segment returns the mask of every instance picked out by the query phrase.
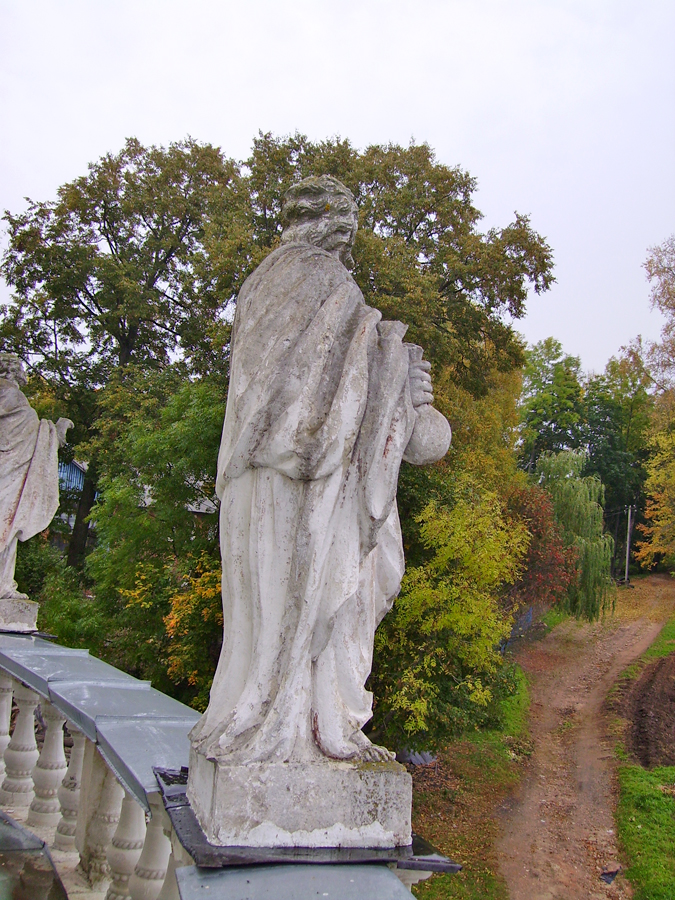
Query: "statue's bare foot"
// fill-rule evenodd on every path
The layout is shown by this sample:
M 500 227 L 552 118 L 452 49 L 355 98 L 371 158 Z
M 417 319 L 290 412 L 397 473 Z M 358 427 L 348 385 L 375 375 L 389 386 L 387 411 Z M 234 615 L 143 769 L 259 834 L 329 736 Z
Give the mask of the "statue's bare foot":
M 2 597 L 0 599 L 7 600 L 28 600 L 30 596 L 17 590 L 11 590 L 3 593 Z
M 358 755 L 359 759 L 366 762 L 387 762 L 395 760 L 395 753 L 394 753 L 383 747 L 371 743 L 369 746 L 363 748 Z
M 358 745 L 358 749 L 355 758 L 365 762 L 387 762 L 395 760 L 395 754 L 387 749 L 378 745 L 373 744 L 362 732 L 359 732 L 352 737 L 352 741 Z

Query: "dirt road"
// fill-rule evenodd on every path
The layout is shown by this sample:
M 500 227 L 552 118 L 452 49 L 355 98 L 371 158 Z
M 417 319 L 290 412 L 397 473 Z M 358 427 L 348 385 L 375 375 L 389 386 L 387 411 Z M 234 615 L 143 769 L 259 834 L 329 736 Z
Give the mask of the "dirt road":
M 497 847 L 500 868 L 507 882 L 511 900 L 588 900 L 596 898 L 630 898 L 630 886 L 620 874 L 610 885 L 601 878 L 602 873 L 616 871 L 621 863 L 616 846 L 613 817 L 613 741 L 607 737 L 603 703 L 618 675 L 654 641 L 664 620 L 675 612 L 675 586 L 669 581 L 649 579 L 633 591 L 621 590 L 615 615 L 609 622 L 589 625 L 565 621 L 540 642 L 525 644 L 517 653 L 518 662 L 531 678 L 531 736 L 535 747 L 518 793 L 501 806 L 502 836 Z

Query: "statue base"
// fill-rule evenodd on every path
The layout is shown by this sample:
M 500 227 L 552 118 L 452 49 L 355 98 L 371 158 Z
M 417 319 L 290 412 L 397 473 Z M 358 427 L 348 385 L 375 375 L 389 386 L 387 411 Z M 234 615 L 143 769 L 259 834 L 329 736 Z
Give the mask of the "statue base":
M 30 600 L 2 598 L 0 602 L 0 631 L 21 632 L 25 633 L 37 631 L 37 619 L 39 604 Z
M 386 848 L 410 845 L 411 839 L 412 778 L 405 768 L 396 762 L 358 763 L 328 759 L 294 763 L 261 763 L 233 766 L 205 757 L 191 749 L 187 796 L 209 843 L 222 846 L 273 847 L 353 847 Z

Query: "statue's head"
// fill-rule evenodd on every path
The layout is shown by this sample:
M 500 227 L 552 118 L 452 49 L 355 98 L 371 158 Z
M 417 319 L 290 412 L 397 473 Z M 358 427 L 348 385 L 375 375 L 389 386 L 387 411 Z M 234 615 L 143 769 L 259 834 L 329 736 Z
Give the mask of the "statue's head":
M 352 264 L 351 253 L 358 224 L 357 207 L 352 193 L 339 181 L 332 176 L 323 175 L 309 177 L 292 186 L 284 196 L 281 215 L 283 228 L 282 243 L 310 243 L 323 249 L 340 259 L 346 265 Z
M 0 352 L 0 378 L 4 378 L 12 381 L 21 387 L 26 384 L 27 380 L 22 361 L 16 354 L 5 352 Z

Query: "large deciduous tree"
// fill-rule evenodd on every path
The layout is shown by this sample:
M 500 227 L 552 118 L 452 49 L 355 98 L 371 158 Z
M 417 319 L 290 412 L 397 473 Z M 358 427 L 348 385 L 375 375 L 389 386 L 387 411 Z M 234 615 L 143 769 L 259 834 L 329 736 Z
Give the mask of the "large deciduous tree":
M 253 213 L 253 234 L 256 244 L 267 249 L 276 245 L 282 232 L 279 217 L 283 193 L 293 182 L 309 175 L 327 173 L 339 178 L 352 190 L 359 205 L 359 228 L 353 253 L 356 262 L 354 274 L 367 303 L 380 309 L 386 318 L 401 320 L 409 326 L 408 338 L 424 346 L 428 356 L 438 366 L 450 366 L 454 381 L 478 395 L 489 390 L 491 373 L 521 367 L 523 347 L 509 321 L 523 316 L 529 288 L 540 294 L 552 285 L 552 252 L 546 241 L 532 229 L 527 216 L 518 215 L 504 228 L 480 232 L 481 214 L 472 202 L 477 181 L 460 168 L 440 164 L 427 144 L 373 146 L 360 153 L 343 140 L 314 143 L 299 135 L 283 139 L 260 134 L 245 168 Z
M 644 489 L 650 452 L 649 435 L 654 402 L 653 381 L 644 364 L 642 346 L 636 342 L 608 361 L 603 374 L 590 376 L 585 383 L 584 406 L 583 443 L 588 455 L 583 474 L 599 476 L 605 488 L 605 525 L 614 537 L 613 572 L 625 554 L 625 537 L 628 513 L 628 507 L 632 507 L 631 522 L 642 522 L 645 504 Z
M 636 556 L 641 563 L 651 566 L 661 562 L 672 569 L 675 565 L 675 381 L 673 377 L 675 370 L 675 234 L 671 236 L 660 245 L 651 248 L 645 264 L 647 276 L 652 286 L 651 295 L 652 303 L 665 317 L 660 340 L 652 346 L 650 357 L 657 390 L 649 438 L 651 455 L 647 465 L 645 522 L 641 527 L 644 539 L 640 544 Z
M 24 214 L 5 213 L 9 239 L 1 270 L 13 293 L 12 301 L 1 309 L 0 347 L 19 353 L 32 371 L 47 381 L 75 423 L 74 444 L 87 442 L 100 412 L 100 393 L 116 372 L 132 364 L 141 369 L 164 367 L 176 353 L 194 355 L 213 333 L 216 314 L 232 290 L 210 263 L 204 248 L 205 227 L 214 193 L 234 195 L 238 176 L 236 164 L 224 160 L 218 149 L 189 140 L 165 148 L 145 147 L 132 138 L 118 154 L 109 154 L 90 166 L 88 174 L 59 188 L 56 201 L 30 202 Z M 98 460 L 88 452 L 89 467 L 68 555 L 70 564 L 82 562 L 87 534 L 87 517 L 93 505 L 99 472 Z
M 651 286 L 651 305 L 660 311 L 664 317 L 660 341 L 653 345 L 652 352 L 654 366 L 661 376 L 662 386 L 673 386 L 673 375 L 675 371 L 675 233 L 661 244 L 650 248 L 644 267 Z
M 582 439 L 581 430 L 583 419 L 583 392 L 580 380 L 580 359 L 564 354 L 561 343 L 553 338 L 548 338 L 535 345 L 527 352 L 521 404 L 522 419 L 521 434 L 521 458 L 523 467 L 529 472 L 534 472 L 539 455 L 543 452 L 555 453 L 578 448 Z

